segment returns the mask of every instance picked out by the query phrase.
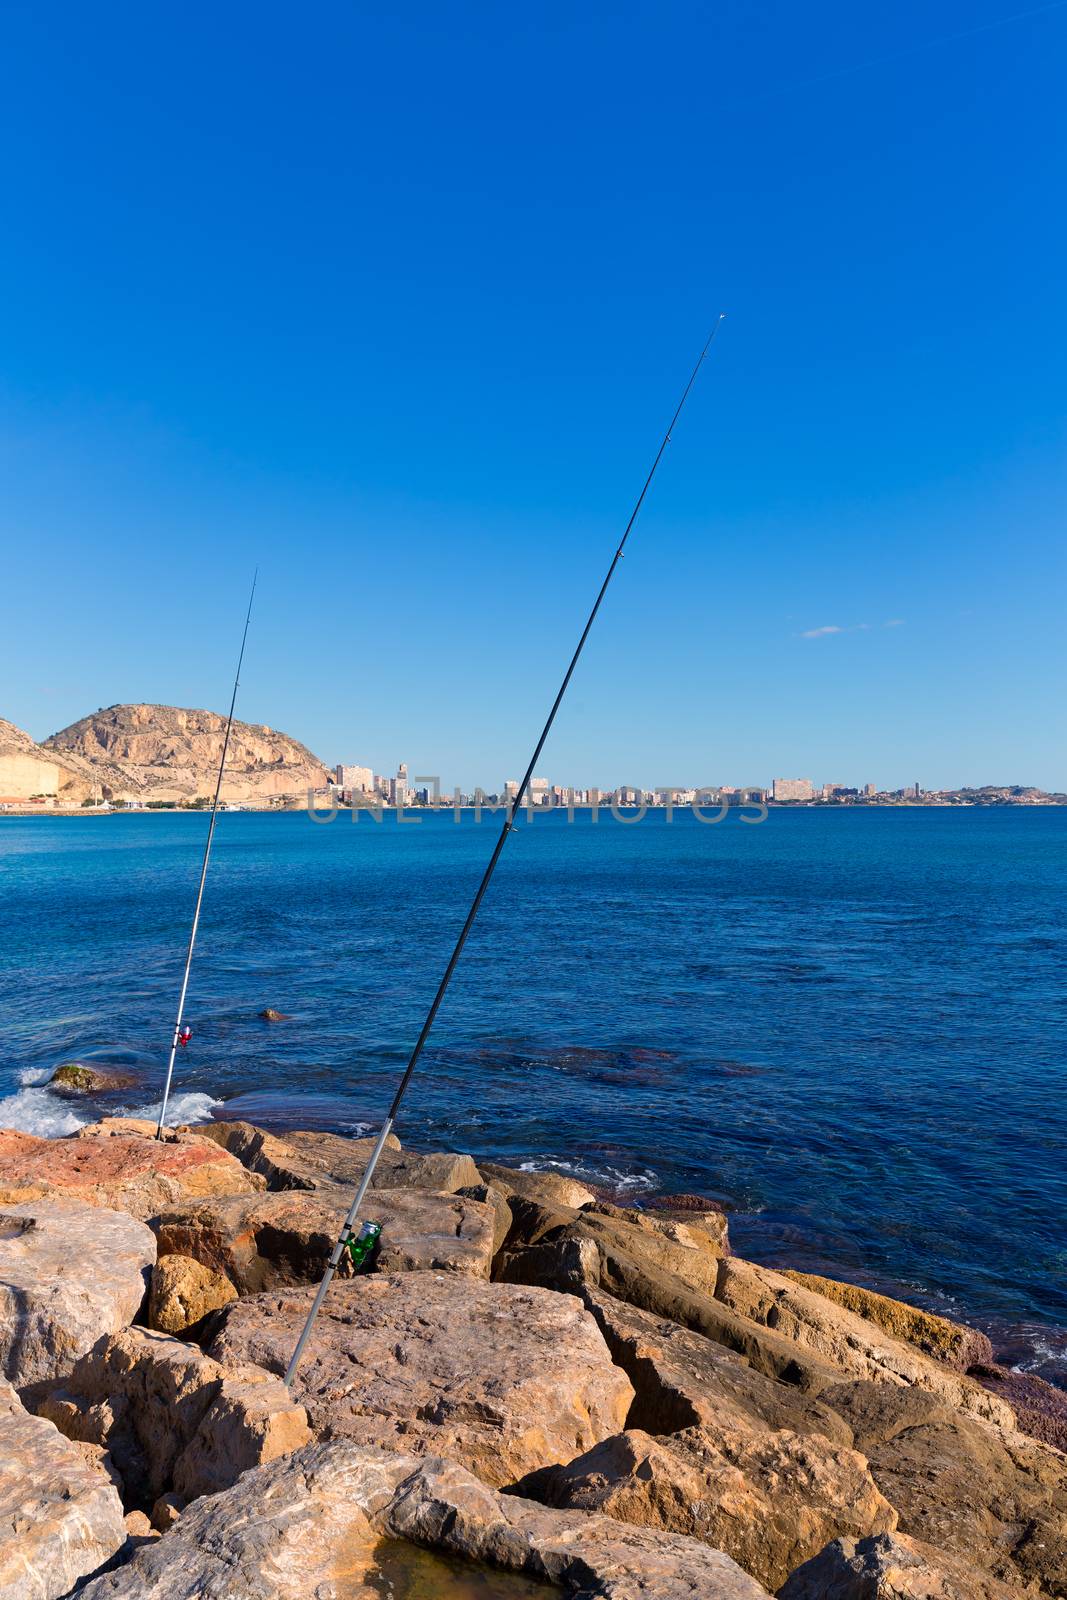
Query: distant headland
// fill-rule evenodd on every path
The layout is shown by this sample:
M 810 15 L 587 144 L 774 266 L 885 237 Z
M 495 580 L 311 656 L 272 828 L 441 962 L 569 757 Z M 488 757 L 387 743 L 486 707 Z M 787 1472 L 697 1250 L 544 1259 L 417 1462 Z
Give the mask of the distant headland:
M 208 710 L 135 703 L 102 708 L 38 743 L 15 724 L 0 718 L 0 811 L 24 813 L 202 810 L 211 804 L 225 735 L 226 717 Z M 369 766 L 326 763 L 292 736 L 264 725 L 234 720 L 220 800 L 228 809 L 289 810 L 315 805 L 370 807 L 464 807 L 506 804 L 515 798 L 519 783 L 508 779 L 495 791 L 442 791 L 436 779 L 409 778 L 407 764 L 401 762 L 394 777 L 375 774 Z M 1065 805 L 1067 796 L 1028 785 L 991 785 L 929 791 L 917 783 L 892 790 L 799 778 L 775 778 L 769 786 L 722 784 L 644 788 L 621 784 L 613 790 L 577 788 L 534 777 L 525 803 L 530 810 L 610 807 L 683 808 L 695 805 L 727 807 L 970 806 Z

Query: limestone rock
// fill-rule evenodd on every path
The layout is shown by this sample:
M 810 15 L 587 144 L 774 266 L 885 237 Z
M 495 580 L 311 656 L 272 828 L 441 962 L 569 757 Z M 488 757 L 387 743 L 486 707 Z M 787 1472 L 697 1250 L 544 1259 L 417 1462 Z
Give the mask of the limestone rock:
M 177 1254 L 168 1254 L 158 1260 L 152 1271 L 148 1316 L 149 1326 L 162 1332 L 178 1335 L 201 1322 L 204 1317 L 237 1298 L 237 1292 L 228 1278 L 190 1257 Z
M 804 1287 L 785 1275 L 731 1257 L 720 1262 L 718 1296 L 728 1307 L 857 1376 L 894 1385 L 915 1385 L 936 1395 L 964 1413 L 984 1418 L 1010 1430 L 1016 1427 L 1011 1407 L 969 1378 L 929 1359 L 910 1345 L 886 1333 L 861 1316 Z
M 823 1402 L 753 1368 L 739 1355 L 703 1336 L 592 1289 L 582 1297 L 598 1323 L 614 1362 L 624 1370 L 636 1390 L 627 1425 L 658 1435 L 696 1426 L 716 1428 L 725 1424 L 789 1430 L 801 1436 L 819 1434 L 832 1443 L 851 1446 L 853 1433 L 845 1420 Z
M 472 1469 L 488 1483 L 501 1487 L 535 1468 L 571 1457 L 622 1427 L 634 1391 L 624 1374 L 614 1365 L 593 1318 L 573 1297 L 441 1274 L 369 1275 L 332 1286 L 292 1388 L 295 1397 L 305 1406 L 316 1438 L 345 1438 L 389 1448 L 400 1445 L 419 1454 L 442 1452 Z M 210 1352 L 225 1365 L 248 1360 L 277 1373 L 285 1370 L 314 1294 L 309 1290 L 242 1300 L 228 1308 Z
M 980 1572 L 969 1563 L 899 1534 L 886 1533 L 860 1540 L 838 1539 L 794 1572 L 778 1593 L 778 1600 L 1013 1600 L 1020 1592 Z
M 209 1140 L 193 1135 L 170 1135 L 162 1142 L 125 1119 L 112 1119 L 125 1125 L 117 1129 L 101 1124 L 66 1138 L 41 1138 L 12 1129 L 0 1129 L 0 1206 L 56 1196 L 77 1200 L 103 1208 L 126 1211 L 144 1221 L 166 1206 L 202 1196 L 253 1192 L 264 1187 L 262 1179 L 244 1169 L 239 1162 Z
M 602 1516 L 554 1511 L 494 1492 L 454 1463 L 437 1459 L 420 1460 L 339 1442 L 316 1446 L 247 1474 L 229 1491 L 191 1506 L 166 1539 L 139 1551 L 128 1565 L 91 1581 L 79 1600 L 226 1600 L 308 1600 L 312 1596 L 367 1600 L 384 1592 L 373 1553 L 383 1537 L 402 1539 L 558 1585 L 568 1600 L 769 1600 L 764 1590 L 727 1557 L 698 1542 L 655 1530 L 632 1528 Z
M 136 703 L 103 708 L 50 736 L 39 749 L 48 758 L 89 777 L 109 797 L 182 801 L 212 794 L 228 725 L 225 717 L 213 711 Z M 310 750 L 283 732 L 233 719 L 220 798 L 228 802 L 262 801 L 285 796 L 303 800 L 309 788 L 320 788 L 329 780 L 326 768 Z
M 493 1183 L 482 1183 L 457 1190 L 456 1194 L 461 1197 L 478 1201 L 489 1205 L 493 1213 L 493 1253 L 494 1257 L 503 1246 L 513 1226 L 513 1215 L 505 1193 Z
M 155 1258 L 155 1241 L 149 1229 L 133 1217 L 68 1200 L 37 1201 L 0 1208 L 0 1371 L 19 1387 L 64 1375 L 101 1335 L 122 1329 L 135 1318 L 145 1295 L 149 1270 Z
M 78 1579 L 95 1570 L 125 1544 L 126 1536 L 121 1498 L 104 1471 L 46 1421 L 26 1413 L 10 1385 L 0 1382 L 0 1600 L 53 1600 L 68 1593 Z
M 284 1385 L 262 1369 L 247 1367 L 226 1371 L 197 1347 L 139 1327 L 104 1339 L 79 1361 L 63 1389 L 44 1397 L 37 1408 L 69 1437 L 106 1446 L 123 1480 L 129 1498 L 148 1508 L 172 1488 L 186 1500 L 227 1487 L 243 1470 L 302 1446 L 310 1437 L 305 1412 L 292 1401 Z
M 992 1361 L 992 1348 L 987 1337 L 977 1330 L 859 1286 L 816 1275 L 786 1270 L 781 1275 L 865 1318 L 896 1338 L 915 1345 L 928 1356 L 963 1371 L 975 1365 Z
M 293 1131 L 277 1137 L 246 1123 L 217 1122 L 196 1130 L 216 1142 L 254 1172 L 265 1178 L 270 1189 L 334 1189 L 339 1185 L 351 1193 L 358 1184 L 376 1142 L 374 1138 L 353 1139 L 319 1131 Z M 421 1188 L 445 1194 L 482 1183 L 482 1176 L 470 1156 L 450 1153 L 419 1154 L 402 1150 L 399 1141 L 391 1134 L 376 1169 L 374 1188 Z
M 184 1503 L 181 1497 L 173 1492 L 169 1492 L 156 1500 L 152 1508 L 151 1517 L 151 1525 L 160 1532 L 166 1532 L 179 1521 L 184 1509 Z
M 603 1272 L 611 1273 L 618 1262 L 622 1276 L 637 1272 L 668 1273 L 690 1289 L 713 1298 L 716 1289 L 721 1246 L 708 1235 L 673 1219 L 598 1202 L 579 1211 L 558 1206 L 550 1207 L 513 1194 L 511 1201 L 514 1223 L 498 1266 L 498 1275 L 506 1281 L 516 1281 L 526 1269 L 520 1257 L 536 1245 L 556 1247 L 586 1241 L 595 1244 Z
M 225 1275 L 242 1294 L 321 1279 L 350 1204 L 351 1193 L 336 1187 L 309 1192 L 289 1191 L 206 1200 L 162 1212 L 153 1222 L 161 1258 L 174 1253 L 191 1257 L 210 1270 Z M 399 1190 L 371 1190 L 365 1214 L 384 1224 L 377 1264 L 382 1271 L 442 1270 L 487 1279 L 494 1251 L 495 1209 L 488 1203 L 449 1194 L 437 1194 L 421 1189 Z
M 812 1394 L 841 1380 L 842 1371 L 830 1361 L 733 1310 L 709 1294 L 698 1292 L 676 1275 L 634 1255 L 629 1249 L 601 1238 L 574 1236 L 567 1216 L 557 1220 L 540 1210 L 546 1225 L 534 1242 L 515 1247 L 515 1236 L 530 1221 L 527 1204 L 513 1198 L 511 1203 L 517 1214 L 517 1228 L 494 1264 L 494 1277 L 500 1281 L 546 1287 L 583 1296 L 588 1289 L 602 1289 L 615 1298 L 686 1328 L 744 1357 L 755 1370 Z
M 898 1515 L 874 1485 L 863 1456 L 816 1435 L 803 1439 L 794 1433 L 733 1419 L 727 1413 L 711 1427 L 693 1427 L 658 1439 L 633 1428 L 601 1443 L 571 1462 L 529 1475 L 516 1489 L 555 1506 L 599 1511 L 644 1528 L 659 1528 L 700 1539 L 726 1553 L 771 1590 L 776 1590 L 793 1568 L 821 1549 L 830 1538 L 894 1529 Z
M 541 1171 L 509 1168 L 492 1162 L 478 1161 L 479 1170 L 484 1178 L 493 1184 L 507 1196 L 515 1195 L 523 1199 L 531 1200 L 549 1208 L 567 1208 L 577 1210 L 596 1201 L 596 1195 L 577 1180 L 562 1173 L 550 1170 Z
M 1005 1583 L 1036 1587 L 1046 1595 L 1067 1596 L 1067 1456 L 1017 1432 L 1008 1433 L 960 1413 L 921 1388 L 858 1381 L 825 1391 L 823 1398 L 846 1418 L 853 1431 L 856 1446 L 867 1458 L 876 1484 L 900 1513 L 900 1532 L 971 1562 Z

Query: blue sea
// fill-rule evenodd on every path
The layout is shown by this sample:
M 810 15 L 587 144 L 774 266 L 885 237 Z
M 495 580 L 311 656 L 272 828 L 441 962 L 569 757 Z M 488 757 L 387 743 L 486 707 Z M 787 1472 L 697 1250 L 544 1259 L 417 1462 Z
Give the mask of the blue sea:
M 1067 1384 L 1067 808 L 773 810 L 763 824 L 652 813 L 634 823 L 540 814 L 514 832 L 415 1079 L 399 1130 L 406 1142 L 569 1171 L 637 1203 L 658 1192 L 701 1193 L 729 1208 L 734 1248 L 757 1259 L 845 1276 L 986 1327 L 1003 1359 Z M 235 813 L 220 816 L 187 1012 L 194 1038 L 178 1058 L 174 1120 L 216 1117 L 362 1133 L 382 1117 L 494 839 L 499 819 L 424 815 L 420 822 Z M 0 1123 L 58 1135 L 107 1110 L 148 1111 L 159 1097 L 207 821 L 202 813 L 0 819 Z M 71 1057 L 133 1068 L 139 1086 L 88 1105 L 59 1099 L 44 1084 L 55 1064 Z M 288 1015 L 273 1026 L 256 1017 L 268 1005 Z

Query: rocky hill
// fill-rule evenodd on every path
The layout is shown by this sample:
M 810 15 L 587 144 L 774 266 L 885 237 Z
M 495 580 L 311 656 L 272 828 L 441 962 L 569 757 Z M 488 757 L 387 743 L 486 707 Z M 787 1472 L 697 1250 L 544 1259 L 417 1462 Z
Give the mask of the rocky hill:
M 39 746 L 28 741 L 43 761 L 55 763 L 60 770 L 60 798 L 78 799 L 96 790 L 105 798 L 180 801 L 213 794 L 227 719 L 212 711 L 131 703 L 102 709 L 55 733 Z M 275 729 L 234 720 L 221 798 L 227 801 L 252 802 L 304 797 L 308 787 L 319 788 L 328 778 L 324 764 L 304 745 Z
M 22 801 L 37 796 L 55 796 L 62 801 L 77 803 L 91 794 L 99 781 L 89 764 L 77 755 L 53 752 L 39 745 L 24 731 L 6 719 L 0 718 L 0 801 Z

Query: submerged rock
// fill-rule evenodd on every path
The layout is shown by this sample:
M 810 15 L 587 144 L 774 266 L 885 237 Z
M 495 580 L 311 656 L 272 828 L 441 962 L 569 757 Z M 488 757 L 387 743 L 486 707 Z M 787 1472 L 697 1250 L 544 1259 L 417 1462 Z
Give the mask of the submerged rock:
M 0 1129 L 0 1204 L 8 1205 L 55 1196 L 79 1200 L 94 1206 L 128 1212 L 142 1220 L 184 1199 L 214 1194 L 253 1192 L 264 1187 L 263 1179 L 245 1170 L 237 1160 L 208 1140 L 193 1134 L 169 1134 L 162 1142 L 154 1139 L 154 1125 L 122 1119 L 106 1119 L 67 1137 L 48 1139 L 9 1129 Z
M 593 1318 L 574 1297 L 426 1272 L 388 1276 L 375 1274 L 331 1287 L 292 1388 L 318 1438 L 348 1438 L 364 1444 L 446 1454 L 492 1485 L 503 1486 L 535 1468 L 572 1456 L 623 1427 L 633 1392 L 629 1381 L 612 1360 Z M 242 1299 L 227 1309 L 210 1353 L 225 1365 L 250 1361 L 280 1374 L 288 1364 L 314 1295 L 312 1290 Z
M 28 1414 L 9 1385 L 0 1381 L 0 1600 L 54 1600 L 67 1594 L 79 1579 L 97 1569 L 125 1544 L 127 1534 L 120 1497 L 102 1466 L 95 1463 L 88 1453 L 66 1440 L 51 1423 Z
M 104 1446 L 122 1478 L 128 1498 L 147 1510 L 172 1489 L 185 1500 L 226 1488 L 245 1470 L 302 1446 L 311 1438 L 303 1408 L 292 1400 L 284 1384 L 262 1369 L 251 1367 L 227 1370 L 194 1346 L 156 1332 L 133 1327 L 101 1341 L 79 1361 L 62 1389 L 52 1390 L 36 1407 L 69 1438 Z
M 899 1534 L 886 1533 L 859 1540 L 838 1539 L 794 1572 L 778 1593 L 778 1600 L 1013 1600 L 1020 1592 L 980 1572 L 969 1563 Z
M 259 1018 L 268 1022 L 276 1022 L 289 1020 L 288 1015 L 272 1007 L 266 1007 L 258 1013 Z
M 455 1463 L 435 1458 L 424 1460 L 341 1442 L 313 1447 L 249 1473 L 225 1493 L 190 1507 L 167 1537 L 139 1551 L 129 1564 L 88 1584 L 80 1600 L 187 1600 L 191 1596 L 253 1600 L 301 1600 L 313 1596 L 368 1600 L 385 1592 L 375 1554 L 385 1539 L 400 1539 L 557 1585 L 553 1592 L 570 1600 L 768 1600 L 765 1590 L 724 1555 L 698 1542 L 655 1530 L 635 1529 L 599 1515 L 556 1511 L 496 1493 Z
M 351 1202 L 351 1193 L 335 1187 L 311 1192 L 285 1191 L 250 1197 L 221 1197 L 162 1211 L 153 1221 L 161 1257 L 182 1254 L 227 1277 L 243 1295 L 281 1286 L 312 1282 L 322 1277 Z M 377 1262 L 382 1271 L 442 1270 L 476 1278 L 488 1278 L 494 1250 L 496 1213 L 492 1205 L 475 1199 L 423 1190 L 371 1190 L 366 1214 L 384 1225 Z
M 23 1386 L 64 1375 L 102 1335 L 117 1331 L 133 1321 L 143 1301 L 156 1251 L 152 1231 L 133 1217 L 68 1200 L 37 1200 L 0 1209 L 0 1369 L 10 1382 Z
M 1067 1453 L 1067 1393 L 1033 1374 L 1017 1371 L 992 1362 L 974 1367 L 970 1375 L 991 1392 L 1006 1400 L 1013 1410 L 1020 1431 Z
M 854 1312 L 806 1288 L 784 1274 L 733 1258 L 721 1261 L 717 1294 L 725 1305 L 854 1375 L 890 1385 L 914 1385 L 935 1395 L 964 1413 L 990 1420 L 1002 1428 L 1015 1430 L 1015 1420 L 1010 1406 L 967 1377 L 936 1362 Z
M 871 1322 L 896 1338 L 915 1345 L 928 1356 L 963 1371 L 974 1365 L 992 1361 L 992 1348 L 988 1337 L 977 1330 L 859 1286 L 816 1275 L 786 1270 L 781 1275 L 851 1311 Z
M 237 1292 L 227 1277 L 184 1255 L 170 1254 L 162 1257 L 152 1269 L 148 1316 L 149 1327 L 177 1336 L 198 1325 L 208 1315 L 237 1298 Z
M 137 1081 L 135 1074 L 117 1069 L 102 1069 L 76 1061 L 68 1061 L 57 1066 L 48 1082 L 50 1088 L 56 1093 L 72 1097 L 80 1097 L 87 1094 L 111 1091 L 129 1087 Z

